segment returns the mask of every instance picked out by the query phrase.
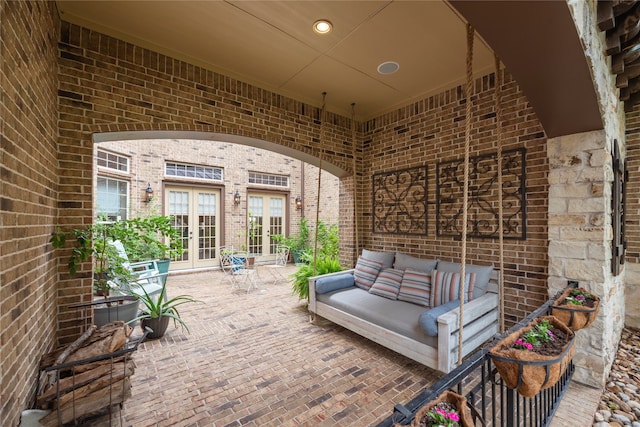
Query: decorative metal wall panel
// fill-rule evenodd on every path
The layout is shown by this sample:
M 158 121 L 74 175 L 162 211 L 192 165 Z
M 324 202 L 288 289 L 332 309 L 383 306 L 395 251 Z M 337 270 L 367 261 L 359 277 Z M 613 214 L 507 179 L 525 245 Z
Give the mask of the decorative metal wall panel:
M 467 236 L 486 238 L 498 238 L 499 223 L 497 153 L 472 157 L 469 166 L 469 182 Z M 503 181 L 503 235 L 505 239 L 526 239 L 525 148 L 503 151 L 502 169 Z M 436 177 L 437 235 L 461 238 L 464 188 L 464 160 L 437 163 Z
M 419 235 L 427 235 L 427 166 L 422 166 L 414 168 L 389 172 L 378 173 L 373 175 L 373 233 Z

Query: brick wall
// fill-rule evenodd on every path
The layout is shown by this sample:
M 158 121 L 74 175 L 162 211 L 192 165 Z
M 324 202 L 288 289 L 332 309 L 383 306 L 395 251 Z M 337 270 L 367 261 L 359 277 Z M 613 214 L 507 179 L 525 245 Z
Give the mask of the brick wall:
M 326 115 L 324 137 L 320 147 L 320 109 L 272 93 L 215 73 L 68 23 L 62 22 L 59 49 L 60 166 L 65 172 L 60 179 L 60 224 L 66 228 L 78 227 L 91 219 L 93 206 L 92 195 L 93 133 L 132 131 L 208 132 L 265 142 L 263 148 L 275 145 L 285 150 L 292 150 L 311 162 L 319 157 L 321 148 L 327 155 L 325 165 L 339 171 L 348 171 L 351 165 L 351 131 L 350 120 L 330 113 Z M 58 318 L 61 341 L 67 341 L 80 333 L 76 317 L 66 313 L 63 307 L 90 298 L 91 284 L 90 264 L 74 278 L 69 278 L 62 267 L 61 292 L 74 296 L 58 302 L 63 306 Z M 305 215 L 315 206 L 305 195 Z
M 163 185 L 174 183 L 202 185 L 212 184 L 186 178 L 173 178 L 164 176 L 164 165 L 166 161 L 224 168 L 224 182 L 215 186 L 223 186 L 221 196 L 225 198 L 224 209 L 224 237 L 219 240 L 219 244 L 240 246 L 239 236 L 246 228 L 247 211 L 246 206 L 247 191 L 269 191 L 288 195 L 288 224 L 290 232 L 296 232 L 303 214 L 315 223 L 315 207 L 317 203 L 317 192 L 318 168 L 293 158 L 263 149 L 220 141 L 211 141 L 184 139 L 151 139 L 101 142 L 96 147 L 131 157 L 131 172 L 127 174 L 111 174 L 101 171 L 100 175 L 129 180 L 130 186 L 131 211 L 135 217 L 154 211 L 158 213 L 162 212 L 164 202 L 162 192 Z M 337 223 L 339 203 L 339 178 L 323 170 L 319 219 L 331 223 Z M 289 188 L 280 190 L 272 187 L 248 184 L 248 172 L 256 172 L 289 176 Z M 146 188 L 149 183 L 155 192 L 152 204 L 143 203 L 142 199 Z M 233 206 L 233 196 L 236 190 L 241 194 L 243 203 L 239 207 Z M 304 212 L 297 210 L 294 202 L 297 196 L 302 196 Z
M 72 156 L 72 161 L 63 165 L 68 172 L 62 179 L 66 189 L 87 188 L 89 175 L 86 170 L 91 152 L 90 140 L 92 132 L 131 130 L 197 130 L 240 135 L 272 142 L 318 157 L 319 110 L 196 67 L 67 23 L 63 23 L 60 59 L 61 156 Z M 359 125 L 358 133 L 364 143 L 358 157 L 362 179 L 358 184 L 357 197 L 361 245 L 373 249 L 397 249 L 420 256 L 433 256 L 445 260 L 459 260 L 460 242 L 450 238 L 435 238 L 435 165 L 438 160 L 452 160 L 461 157 L 464 138 L 464 100 L 459 87 Z M 520 319 L 546 299 L 547 249 L 546 219 L 547 165 L 544 134 L 538 120 L 515 82 L 508 76 L 503 88 L 504 148 L 525 147 L 527 151 L 527 241 L 507 241 L 506 246 L 506 315 L 508 321 Z M 424 238 L 371 234 L 371 177 L 373 173 L 421 165 L 428 165 L 429 232 Z M 492 78 L 485 77 L 476 81 L 473 102 L 473 156 L 494 151 L 496 137 Z M 327 161 L 347 172 L 351 169 L 351 132 L 349 119 L 328 114 L 324 144 Z M 67 208 L 64 218 L 72 223 L 81 223 L 91 210 L 91 200 L 72 191 L 60 195 Z M 471 238 L 469 242 L 468 258 L 470 262 L 498 264 L 497 241 Z M 347 191 L 351 178 L 342 178 L 339 203 L 346 209 L 351 209 L 353 202 Z M 345 246 L 351 233 L 352 222 L 344 217 L 341 234 Z M 348 265 L 353 263 L 356 254 L 343 247 L 342 260 Z M 61 318 L 62 335 L 73 335 L 72 325 Z M 305 215 L 310 216 L 313 197 L 305 196 Z
M 626 201 L 625 212 L 626 218 L 625 229 L 627 244 L 625 266 L 626 276 L 625 299 L 627 299 L 625 325 L 640 328 L 640 197 L 637 197 L 640 193 L 640 105 L 635 105 L 633 109 L 626 114 L 626 165 L 629 176 L 626 185 Z
M 358 194 L 363 217 L 360 225 L 365 247 L 376 250 L 398 250 L 424 257 L 459 262 L 461 254 L 461 241 L 452 238 L 436 236 L 436 162 L 462 159 L 464 155 L 465 100 L 463 87 L 458 87 L 365 123 L 364 127 L 363 168 Z M 526 240 L 504 240 L 505 268 L 505 319 L 507 324 L 521 319 L 547 299 L 547 179 L 548 167 L 545 148 L 546 137 L 533 111 L 515 82 L 506 73 L 502 89 L 503 150 L 526 147 L 526 181 L 527 219 Z M 426 236 L 411 236 L 380 234 L 372 234 L 371 195 L 373 173 L 427 165 L 428 209 L 428 232 Z M 494 99 L 494 81 L 492 75 L 475 80 L 472 114 L 471 156 L 495 153 L 497 138 Z M 468 237 L 467 242 L 467 263 L 499 265 L 499 240 Z
M 55 343 L 57 302 L 56 293 L 56 258 L 48 242 L 56 216 L 57 182 L 58 177 L 56 140 L 57 134 L 57 78 L 56 73 L 58 29 L 57 12 L 53 2 L 25 2 L 1 1 L 0 7 L 0 76 L 2 95 L 0 99 L 0 163 L 2 167 L 0 175 L 0 380 L 0 425 L 17 426 L 21 411 L 29 406 L 35 393 L 40 355 L 52 349 Z

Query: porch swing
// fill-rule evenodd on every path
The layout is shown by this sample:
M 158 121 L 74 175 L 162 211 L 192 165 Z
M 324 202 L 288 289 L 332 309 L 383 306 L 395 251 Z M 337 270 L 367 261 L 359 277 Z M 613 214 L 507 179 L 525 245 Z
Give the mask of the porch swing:
M 465 286 L 458 286 L 458 301 L 450 301 L 452 308 L 446 304 L 430 309 L 406 302 L 379 297 L 354 286 L 354 277 L 357 273 L 360 259 L 355 269 L 309 278 L 309 310 L 313 322 L 317 315 L 344 327 L 366 338 L 429 367 L 447 373 L 462 363 L 462 359 L 504 329 L 503 300 L 503 285 L 500 272 L 503 268 L 502 189 L 501 112 L 499 103 L 500 65 L 496 56 L 496 71 L 495 94 L 498 141 L 498 216 L 498 229 L 500 249 L 500 269 L 486 266 L 490 271 L 486 292 L 465 302 Z M 467 66 L 464 177 L 461 242 L 462 251 L 459 272 L 460 283 L 464 284 L 467 271 L 467 231 L 471 126 L 471 98 L 473 85 L 472 62 L 474 29 L 467 24 Z M 435 333 L 421 335 L 415 331 L 423 325 L 403 325 L 402 321 L 417 322 L 426 316 Z M 360 245 L 357 227 L 357 188 L 354 188 L 355 249 L 359 252 Z M 323 93 L 323 104 L 320 127 L 320 165 L 324 154 L 323 142 L 325 114 Z M 357 183 L 355 168 L 355 133 L 352 116 L 352 130 L 354 162 L 354 187 Z M 380 319 L 379 313 L 386 313 L 386 319 Z M 366 307 L 352 307 L 362 302 Z M 316 204 L 316 219 L 319 211 L 319 203 Z M 318 196 L 320 192 L 320 175 L 318 181 Z M 392 309 L 387 308 L 396 303 Z

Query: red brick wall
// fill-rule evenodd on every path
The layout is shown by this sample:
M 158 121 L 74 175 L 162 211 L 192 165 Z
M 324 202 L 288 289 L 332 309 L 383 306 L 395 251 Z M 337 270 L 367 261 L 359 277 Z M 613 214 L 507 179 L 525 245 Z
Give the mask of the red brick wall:
M 465 109 L 464 88 L 458 87 L 365 123 L 362 169 L 363 178 L 359 185 L 359 203 L 362 220 L 360 226 L 366 248 L 377 250 L 396 250 L 428 258 L 459 262 L 461 254 L 461 242 L 452 238 L 436 236 L 436 162 L 464 159 L 465 125 Z M 547 299 L 547 174 L 546 137 L 538 120 L 516 83 L 506 74 L 502 88 L 503 150 L 526 147 L 527 239 L 522 241 L 505 239 L 505 318 L 507 322 L 520 320 Z M 400 170 L 427 164 L 428 208 L 428 232 L 426 236 L 411 236 L 380 234 L 372 234 L 372 202 L 371 197 L 372 175 L 377 172 Z M 472 113 L 471 156 L 495 153 L 497 141 L 493 76 L 475 80 Z M 485 239 L 469 237 L 467 241 L 467 263 L 499 266 L 499 245 L 497 239 Z
M 0 106 L 0 216 L 0 380 L 0 425 L 13 426 L 18 424 L 21 411 L 29 406 L 35 393 L 38 372 L 39 356 L 52 349 L 55 343 L 57 302 L 56 257 L 48 242 L 56 216 L 58 167 L 57 162 L 57 63 L 58 17 L 54 2 L 31 2 L 1 1 L 0 6 L 0 74 L 1 87 Z

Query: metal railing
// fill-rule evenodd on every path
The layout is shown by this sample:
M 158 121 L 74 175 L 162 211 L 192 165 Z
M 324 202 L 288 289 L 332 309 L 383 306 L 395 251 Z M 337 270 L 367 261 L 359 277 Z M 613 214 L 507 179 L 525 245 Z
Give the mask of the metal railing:
M 575 368 L 572 361 L 558 382 L 553 386 L 540 392 L 531 398 L 522 397 L 518 392 L 507 387 L 498 373 L 488 353 L 495 343 L 509 334 L 525 326 L 537 317 L 548 314 L 555 298 L 552 298 L 527 317 L 504 333 L 500 335 L 472 355 L 461 365 L 440 379 L 432 386 L 421 393 L 405 405 L 399 404 L 395 405 L 393 414 L 378 425 L 378 427 L 387 427 L 410 424 L 418 410 L 427 403 L 436 399 L 443 391 L 450 390 L 466 397 L 472 413 L 476 419 L 476 425 L 508 427 L 543 427 L 548 426 L 568 387 Z

